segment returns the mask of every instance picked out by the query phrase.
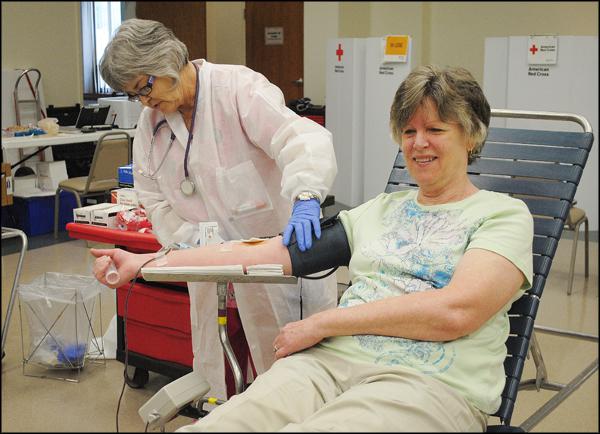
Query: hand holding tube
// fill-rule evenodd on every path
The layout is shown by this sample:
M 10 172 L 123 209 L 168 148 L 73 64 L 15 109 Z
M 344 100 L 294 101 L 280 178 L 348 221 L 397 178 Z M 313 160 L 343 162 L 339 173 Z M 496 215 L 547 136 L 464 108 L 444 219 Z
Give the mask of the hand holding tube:
M 119 249 L 90 249 L 91 254 L 97 258 L 94 264 L 93 271 L 94 275 L 99 282 L 111 288 L 116 288 L 128 282 L 134 278 L 139 268 L 147 261 L 155 257 L 154 253 L 146 254 L 136 254 Z
M 106 271 L 105 276 L 106 281 L 110 284 L 113 285 L 119 282 L 120 277 L 114 262 L 111 260 L 109 264 L 108 270 Z

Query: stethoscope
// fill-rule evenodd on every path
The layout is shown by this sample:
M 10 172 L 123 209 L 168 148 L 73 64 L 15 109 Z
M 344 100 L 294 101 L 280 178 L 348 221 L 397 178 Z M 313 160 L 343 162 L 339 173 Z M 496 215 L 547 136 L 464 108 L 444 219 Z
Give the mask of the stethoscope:
M 197 109 L 199 90 L 199 68 L 194 64 L 196 71 L 196 91 L 191 126 L 188 135 L 184 160 L 184 178 L 180 184 L 180 189 L 183 194 L 188 196 L 194 193 L 195 189 L 195 185 L 193 181 L 189 179 L 188 160 L 189 152 L 193 138 L 193 134 Z M 148 174 L 144 174 L 142 170 L 138 171 L 142 175 L 153 180 L 157 180 L 156 175 L 164 163 L 176 136 L 173 132 L 171 132 L 169 144 L 165 153 L 158 167 L 153 173 L 149 170 Z M 147 164 L 148 169 L 150 169 L 155 140 L 155 138 L 160 128 L 167 124 L 167 120 L 163 119 L 154 128 L 152 136 L 148 155 Z

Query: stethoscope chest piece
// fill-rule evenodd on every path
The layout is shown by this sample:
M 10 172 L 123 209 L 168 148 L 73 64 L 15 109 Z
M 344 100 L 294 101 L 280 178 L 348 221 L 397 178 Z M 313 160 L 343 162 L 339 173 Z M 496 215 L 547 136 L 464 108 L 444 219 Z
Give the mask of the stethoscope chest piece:
M 182 181 L 180 185 L 180 189 L 184 195 L 188 196 L 192 195 L 195 190 L 195 184 L 190 180 L 186 178 Z

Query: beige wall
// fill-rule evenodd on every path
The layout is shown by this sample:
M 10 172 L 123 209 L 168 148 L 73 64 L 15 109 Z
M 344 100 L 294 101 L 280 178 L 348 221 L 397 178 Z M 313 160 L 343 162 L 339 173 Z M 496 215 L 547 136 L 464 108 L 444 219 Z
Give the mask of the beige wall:
M 370 10 L 370 28 L 369 37 L 381 36 L 399 34 L 412 36 L 413 65 L 420 65 L 421 61 L 423 46 L 423 27 L 424 11 L 423 2 L 372 2 Z
M 370 2 L 339 2 L 339 33 L 338 37 L 345 38 L 363 38 L 369 36 L 370 22 Z
M 444 65 L 460 65 L 470 70 L 479 82 L 483 84 L 484 50 L 485 37 L 512 36 L 525 36 L 534 34 L 581 35 L 598 35 L 598 2 L 592 2 L 432 2 L 429 27 L 423 30 L 430 34 L 430 41 L 423 51 L 423 62 Z
M 325 103 L 325 48 L 327 39 L 337 37 L 371 37 L 392 34 L 410 34 L 413 38 L 413 65 L 429 63 L 461 65 L 471 70 L 479 82 L 483 81 L 484 42 L 486 37 L 548 33 L 563 35 L 598 35 L 598 2 L 305 2 L 305 78 L 305 94 L 318 104 Z M 2 68 L 38 67 L 42 71 L 46 104 L 71 105 L 81 101 L 82 81 L 79 2 L 2 2 Z M 245 25 L 243 15 L 244 2 L 213 2 L 207 2 L 207 56 L 210 61 L 221 63 L 245 63 Z
M 2 69 L 23 69 L 34 67 L 41 71 L 45 103 L 59 106 L 72 105 L 83 102 L 82 97 L 83 88 L 82 75 L 80 19 L 80 11 L 79 2 L 8 2 L 2 1 Z
M 339 37 L 374 37 L 392 34 L 410 34 L 413 39 L 413 65 L 432 63 L 443 65 L 460 65 L 470 70 L 478 81 L 483 82 L 484 45 L 486 37 L 541 34 L 576 35 L 598 35 L 598 2 L 568 2 L 559 2 L 339 2 Z
M 325 103 L 326 86 L 325 84 L 326 68 L 326 40 L 338 37 L 339 27 L 339 14 L 340 2 L 304 2 L 304 96 L 310 98 L 313 104 L 322 105 Z
M 580 35 L 598 35 L 598 3 L 594 2 L 336 2 L 339 6 L 339 25 L 338 37 L 375 37 L 393 34 L 408 34 L 412 36 L 413 65 L 432 63 L 443 65 L 461 65 L 470 70 L 478 81 L 483 82 L 484 45 L 486 37 L 539 34 Z M 324 103 L 325 75 L 305 78 L 305 94 L 318 103 Z M 305 44 L 305 64 L 311 62 L 309 48 Z M 321 40 L 321 44 L 325 44 L 327 40 Z M 309 88 L 315 92 L 308 94 Z
M 207 60 L 214 63 L 229 64 L 245 64 L 246 57 L 245 36 L 244 2 L 235 2 L 206 2 L 207 29 Z

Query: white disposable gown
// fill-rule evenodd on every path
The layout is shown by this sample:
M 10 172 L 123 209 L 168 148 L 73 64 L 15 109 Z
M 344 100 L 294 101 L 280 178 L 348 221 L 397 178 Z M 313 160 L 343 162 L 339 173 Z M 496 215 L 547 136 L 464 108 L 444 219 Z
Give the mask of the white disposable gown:
M 220 237 L 225 240 L 276 235 L 283 230 L 291 214 L 292 200 L 302 191 L 314 192 L 325 198 L 337 172 L 337 168 L 331 135 L 326 129 L 311 120 L 299 116 L 286 107 L 282 92 L 262 75 L 243 66 L 212 64 L 202 59 L 193 62 L 199 67 L 199 96 L 192 142 L 189 152 L 188 171 L 196 187 L 192 196 L 185 196 L 179 188 L 184 176 L 184 156 L 189 133 L 179 112 L 165 115 L 158 110 L 145 108 L 140 116 L 133 146 L 133 170 L 135 187 L 153 225 L 153 230 L 163 247 L 175 242 L 195 243 L 198 238 L 198 222 L 218 221 Z M 298 285 L 256 284 L 235 284 L 236 300 L 253 361 L 258 373 L 265 372 L 275 360 L 271 344 L 283 325 L 335 305 L 337 292 L 335 275 L 319 280 L 300 279 Z M 194 369 L 200 371 L 211 384 L 211 396 L 226 399 L 223 351 L 218 340 L 216 283 L 188 283 L 190 298 Z M 150 147 L 153 129 L 165 117 L 169 126 L 159 129 L 151 154 Z M 166 155 L 172 130 L 176 139 Z

